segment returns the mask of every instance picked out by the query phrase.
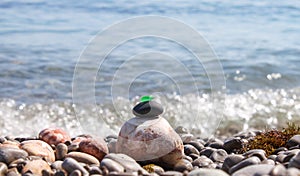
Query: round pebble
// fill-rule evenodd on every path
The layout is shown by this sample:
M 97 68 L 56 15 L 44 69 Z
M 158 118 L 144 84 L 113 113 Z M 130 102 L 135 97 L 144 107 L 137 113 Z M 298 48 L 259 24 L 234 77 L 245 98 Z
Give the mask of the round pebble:
M 28 155 L 29 154 L 25 151 L 20 149 L 14 148 L 4 147 L 0 147 L 0 162 L 6 163 L 8 165 L 13 161 L 18 159 L 21 158 L 25 159 Z
M 266 152 L 264 150 L 260 149 L 252 149 L 254 150 L 250 150 L 243 154 L 243 156 L 248 157 L 256 156 L 262 161 L 267 159 L 266 156 Z
M 192 162 L 193 167 L 194 166 L 197 166 L 201 168 L 206 168 L 210 166 L 212 163 L 213 165 L 213 161 L 204 155 L 201 156 L 197 159 Z
M 188 143 L 186 144 L 189 144 L 193 146 L 199 151 L 201 151 L 204 147 L 205 146 L 198 141 L 191 141 Z
M 57 128 L 47 128 L 43 130 L 39 133 L 39 139 L 43 140 L 44 141 L 50 145 L 56 145 L 60 143 L 65 143 L 63 142 L 69 141 L 71 140 L 70 136 L 64 130 Z
M 238 137 L 230 139 L 229 139 L 225 141 L 223 146 L 225 150 L 229 153 L 233 152 L 235 149 L 239 149 L 242 148 L 242 142 L 240 138 Z
M 77 170 L 72 171 L 69 176 L 81 176 L 82 175 L 81 171 L 76 169 Z
M 116 154 L 112 153 L 107 155 L 106 154 L 105 158 L 112 160 L 118 163 L 123 166 L 126 171 L 134 172 L 140 170 L 144 170 L 134 159 L 124 154 Z
M 99 166 L 100 164 L 100 163 L 97 158 L 96 158 L 93 156 L 86 153 L 78 152 L 71 152 L 67 154 L 66 157 L 72 158 L 79 162 L 85 163 L 89 165 L 95 165 Z
M 39 156 L 44 158 L 48 161 L 50 162 L 54 162 L 55 160 L 55 155 L 53 150 L 50 145 L 43 141 L 39 140 L 27 140 L 29 141 L 25 141 L 20 144 L 20 148 L 26 151 L 30 155 L 35 156 Z
M 200 151 L 200 155 L 204 155 L 208 157 L 210 157 L 210 156 L 216 149 L 209 147 L 205 147 L 204 149 Z
M 279 164 L 277 165 L 270 171 L 269 175 L 272 176 L 286 176 L 286 169 L 283 165 Z
M 287 148 L 292 148 L 290 147 L 298 146 L 300 143 L 300 135 L 294 135 L 293 137 L 288 140 L 287 145 L 286 143 Z

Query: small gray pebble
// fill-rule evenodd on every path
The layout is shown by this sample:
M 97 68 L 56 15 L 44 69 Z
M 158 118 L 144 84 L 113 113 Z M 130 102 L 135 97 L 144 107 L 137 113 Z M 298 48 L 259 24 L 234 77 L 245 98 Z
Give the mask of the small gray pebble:
M 89 168 L 89 174 L 93 175 L 94 174 L 100 174 L 101 176 L 102 172 L 100 168 L 96 166 L 93 166 Z
M 228 155 L 226 151 L 222 149 L 218 149 L 212 153 L 209 158 L 213 161 L 216 162 L 223 162 L 227 156 Z
M 68 147 L 67 145 L 63 143 L 60 143 L 57 145 L 56 146 L 55 154 L 56 160 L 63 160 L 68 152 Z
M 86 169 L 84 169 L 84 167 L 74 159 L 72 158 L 67 158 L 63 161 L 62 166 L 62 168 L 66 170 L 69 174 L 70 173 L 75 170 L 77 169 L 77 170 L 81 171 L 82 175 L 88 175 L 88 173 Z
M 188 170 L 186 171 L 191 171 L 193 169 L 193 165 L 188 161 L 184 159 L 183 159 L 179 161 L 175 164 L 174 169 L 175 171 L 179 171 L 182 172 Z
M 204 155 L 201 156 L 197 159 L 192 162 L 193 167 L 194 166 L 197 166 L 201 168 L 206 168 L 210 166 L 212 163 L 213 165 L 213 161 Z
M 110 159 L 106 158 L 105 158 L 101 161 L 100 166 L 101 167 L 105 167 L 111 172 L 115 171 L 118 172 L 124 172 L 125 169 L 124 168 L 122 165 Z
M 290 147 L 298 146 L 300 143 L 300 135 L 294 135 L 293 137 L 289 139 L 286 145 L 287 145 L 287 148 L 292 148 Z
M 258 164 L 256 165 L 251 165 L 238 170 L 231 175 L 234 176 L 257 176 L 268 175 L 273 168 L 275 166 L 271 165 L 263 164 Z
M 188 176 L 229 176 L 228 174 L 221 170 L 215 169 L 199 168 L 201 169 L 196 169 L 192 171 L 189 174 L 188 172 Z
M 188 143 L 186 143 L 192 145 L 193 146 L 199 151 L 201 151 L 204 147 L 204 145 L 198 141 L 191 141 Z
M 287 171 L 287 176 L 299 176 L 300 174 L 300 170 L 295 168 L 288 168 Z
M 270 172 L 269 175 L 272 176 L 286 176 L 286 168 L 281 164 L 276 165 Z
M 81 172 L 82 171 L 80 171 L 76 169 L 77 170 L 72 171 L 69 176 L 81 176 L 82 175 Z
M 278 154 L 275 160 L 277 162 L 283 163 L 284 159 L 286 156 L 285 154 L 281 153 L 279 154 Z
M 208 145 L 208 146 L 212 148 L 219 149 L 224 149 L 223 144 L 223 142 L 213 142 Z
M 229 169 L 229 173 L 231 174 L 243 168 L 251 165 L 255 165 L 260 163 L 261 162 L 259 158 L 255 156 L 248 158 L 240 162 Z
M 216 149 L 209 147 L 205 147 L 204 149 L 200 151 L 200 156 L 203 155 L 208 156 L 206 157 L 210 157 L 210 156 Z
M 232 155 L 228 155 L 225 159 L 223 163 L 222 170 L 226 171 L 224 172 L 229 172 L 229 169 L 233 166 L 242 161 L 245 157 L 241 155 L 233 154 Z
M 15 148 L 11 148 L 3 147 L 4 148 L 0 148 L 0 162 L 5 162 L 3 163 L 9 164 L 13 161 L 17 159 L 21 158 L 25 159 L 28 155 L 29 154 L 25 151 L 20 149 Z
M 198 150 L 192 145 L 188 144 L 184 145 L 184 153 L 187 155 L 194 154 L 199 155 L 200 154 Z
M 187 134 L 190 132 L 187 130 L 188 129 L 181 126 L 179 126 L 175 128 L 175 132 L 179 134 Z
M 224 142 L 223 146 L 225 150 L 229 153 L 230 153 L 236 149 L 238 149 L 242 148 L 242 142 L 240 138 L 238 137 L 234 137 L 236 138 L 229 139 Z
M 243 154 L 243 156 L 248 157 L 256 156 L 262 161 L 266 159 L 267 159 L 266 156 L 266 152 L 264 150 L 260 149 L 252 149 L 254 150 L 250 150 Z
M 269 155 L 267 159 L 273 159 L 271 160 L 276 161 L 277 155 L 270 155 L 270 157 Z

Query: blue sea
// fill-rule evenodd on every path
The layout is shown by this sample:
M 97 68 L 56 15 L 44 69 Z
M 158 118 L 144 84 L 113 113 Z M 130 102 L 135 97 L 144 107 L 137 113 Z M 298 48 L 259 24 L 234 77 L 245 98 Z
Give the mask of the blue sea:
M 174 126 L 184 126 L 197 135 L 212 134 L 226 135 L 243 130 L 252 129 L 281 128 L 289 121 L 300 122 L 300 1 L 295 0 L 285 1 L 252 0 L 238 1 L 223 0 L 159 1 L 108 1 L 84 0 L 80 1 L 12 0 L 2 0 L 0 6 L 0 135 L 29 136 L 35 135 L 42 129 L 51 125 L 67 129 L 72 135 L 87 133 L 103 136 L 113 133 L 117 134 L 122 124 L 133 116 L 131 109 L 142 95 L 153 95 L 156 101 L 160 102 L 165 109 L 163 116 Z M 213 96 L 212 83 L 205 67 L 206 62 L 200 62 L 183 46 L 166 39 L 148 36 L 129 40 L 115 47 L 109 54 L 104 62 L 95 65 L 87 63 L 86 71 L 96 70 L 94 77 L 87 77 L 81 86 L 91 79 L 94 89 L 80 90 L 84 94 L 94 95 L 93 100 L 80 107 L 74 101 L 74 74 L 80 60 L 98 34 L 121 22 L 143 16 L 155 16 L 173 19 L 197 31 L 214 51 L 216 58 L 212 62 L 218 61 L 222 67 L 222 73 L 225 83 Z M 181 36 L 183 32 L 176 28 L 167 32 L 175 36 Z M 144 56 L 140 54 L 156 52 L 161 54 Z M 135 30 L 128 26 L 117 31 Z M 111 44 L 109 39 L 101 43 Z M 145 72 L 135 73 L 138 69 Z M 165 59 L 169 56 L 175 60 Z M 140 59 L 133 59 L 138 55 Z M 119 38 L 117 33 L 114 39 Z

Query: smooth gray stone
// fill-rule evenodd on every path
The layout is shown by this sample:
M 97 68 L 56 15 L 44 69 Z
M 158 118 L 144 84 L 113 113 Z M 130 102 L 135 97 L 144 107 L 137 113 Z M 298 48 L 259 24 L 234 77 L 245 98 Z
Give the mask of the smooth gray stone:
M 188 144 L 184 145 L 184 152 L 186 155 L 195 154 L 199 155 L 200 154 L 198 150 L 192 145 Z
M 18 159 L 21 158 L 25 159 L 28 155 L 29 154 L 25 151 L 21 149 L 13 148 L 4 147 L 0 147 L 0 162 L 3 162 L 7 164 L 8 165 L 13 161 Z
M 116 153 L 116 149 L 117 139 L 111 139 L 108 143 L 107 145 L 109 150 L 109 153 Z
M 242 140 L 238 137 L 230 139 L 229 139 L 224 142 L 223 146 L 225 150 L 229 153 L 231 153 L 233 150 L 242 148 Z
M 62 169 L 62 165 L 63 161 L 56 161 L 54 162 L 50 165 L 51 169 L 61 170 Z
M 158 103 L 154 101 L 147 101 L 145 102 L 141 102 L 134 107 L 133 110 L 133 114 L 137 116 L 138 117 L 145 118 L 154 117 L 158 116 L 163 113 L 163 109 L 161 105 Z
M 181 126 L 177 126 L 179 127 L 176 127 L 175 132 L 179 134 L 188 134 L 189 133 L 188 129 Z
M 221 141 L 219 142 L 218 140 L 217 142 L 213 142 L 208 145 L 209 147 L 217 149 L 224 149 L 223 144 L 223 142 Z
M 111 154 L 107 154 L 104 158 L 110 159 L 118 163 L 123 166 L 127 173 L 128 172 L 135 172 L 140 171 L 144 174 L 148 174 L 148 172 L 144 169 L 132 158 L 127 155 L 119 153 L 118 154 L 114 153 L 109 153 Z
M 193 146 L 199 151 L 201 151 L 204 147 L 205 146 L 198 141 L 191 141 L 186 144 L 189 144 Z
M 206 168 L 210 166 L 212 163 L 213 165 L 213 161 L 204 155 L 201 156 L 197 159 L 192 162 L 193 167 L 194 166 L 197 166 L 201 168 Z
M 256 164 L 258 165 L 254 165 L 248 166 L 238 170 L 231 175 L 234 176 L 251 176 L 264 175 L 268 175 L 273 168 L 274 167 L 273 165 L 263 164 Z
M 2 176 L 6 174 L 8 170 L 8 168 L 6 164 L 1 162 L 0 163 L 0 175 Z
M 162 176 L 182 176 L 184 175 L 180 172 L 176 171 L 167 171 L 159 175 Z
M 295 168 L 288 168 L 287 171 L 287 176 L 299 176 L 300 174 L 300 170 Z
M 210 159 L 215 162 L 223 162 L 228 155 L 226 151 L 222 149 L 217 149 L 217 150 L 213 152 L 210 156 Z
M 91 175 L 96 174 L 100 174 L 101 176 L 102 172 L 100 168 L 96 166 L 93 166 L 89 168 L 89 174 Z
M 63 160 L 68 152 L 68 147 L 67 145 L 63 143 L 58 143 L 60 144 L 56 145 L 56 150 L 55 154 L 56 160 Z
M 293 137 L 288 140 L 287 145 L 286 143 L 287 148 L 290 148 L 296 146 L 300 144 L 300 135 L 294 135 Z
M 101 161 L 100 166 L 101 167 L 106 167 L 109 171 L 110 172 L 114 172 L 112 171 L 119 172 L 124 172 L 124 167 L 120 164 L 117 162 L 115 162 L 115 161 L 108 158 L 105 158 Z
M 215 151 L 216 151 L 216 149 L 209 147 L 205 147 L 204 149 L 200 151 L 200 155 L 204 155 L 208 157 L 210 157 L 211 154 Z
M 264 160 L 260 163 L 263 164 L 275 165 L 275 162 L 271 159 L 266 159 L 268 160 Z
M 225 159 L 222 166 L 222 170 L 226 171 L 224 172 L 229 172 L 229 169 L 233 166 L 242 161 L 245 157 L 241 155 L 235 154 L 231 154 L 233 155 L 228 155 Z
M 71 172 L 69 176 L 81 176 L 81 174 L 82 176 L 81 171 L 77 170 L 75 170 Z
M 250 150 L 243 154 L 243 156 L 248 157 L 256 156 L 262 161 L 266 159 L 267 159 L 266 156 L 266 152 L 264 150 L 260 149 L 252 149 L 254 150 Z
M 286 155 L 282 153 L 278 154 L 275 160 L 276 161 L 282 163 L 283 163 L 284 160 L 287 155 Z
M 182 172 L 188 170 L 186 171 L 191 171 L 193 169 L 193 165 L 188 161 L 184 159 L 183 159 L 179 161 L 175 164 L 174 169 L 176 171 Z
M 272 176 L 286 176 L 287 172 L 286 174 L 287 171 L 285 167 L 281 164 L 276 165 L 270 172 L 269 175 Z
M 255 165 L 260 163 L 261 162 L 259 158 L 255 156 L 248 158 L 240 162 L 229 169 L 229 173 L 231 174 L 243 168 L 251 165 Z
M 82 175 L 88 175 L 88 173 L 86 169 L 84 169 L 84 167 L 74 159 L 72 158 L 67 158 L 63 161 L 62 166 L 62 168 L 66 170 L 68 173 L 72 173 L 74 170 L 79 169 L 77 170 L 81 171 Z
M 201 169 L 196 169 L 192 171 L 189 174 L 188 172 L 188 176 L 230 176 L 225 172 L 223 171 L 218 169 L 214 169 L 200 168 Z
M 289 167 L 294 167 L 300 169 L 300 153 L 299 153 L 292 158 L 290 160 L 288 167 L 291 168 Z

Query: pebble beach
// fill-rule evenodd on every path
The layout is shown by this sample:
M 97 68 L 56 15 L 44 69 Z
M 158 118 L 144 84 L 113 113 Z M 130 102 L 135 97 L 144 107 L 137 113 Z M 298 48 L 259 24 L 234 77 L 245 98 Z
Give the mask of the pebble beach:
M 233 175 L 234 176 L 295 176 L 300 175 L 300 135 L 295 135 L 288 141 L 286 145 L 278 148 L 271 154 L 267 155 L 265 150 L 259 149 L 254 149 L 244 152 L 239 152 L 243 144 L 254 137 L 262 133 L 262 131 L 256 130 L 240 133 L 230 137 L 202 139 L 189 133 L 188 130 L 182 127 L 177 127 L 175 130 L 182 140 L 184 145 L 183 149 L 184 153 L 183 159 L 176 163 L 172 168 L 163 166 L 158 163 L 148 163 L 138 162 L 126 154 L 118 153 L 114 153 L 116 141 L 118 140 L 118 136 L 110 135 L 103 139 L 94 137 L 87 135 L 81 135 L 71 138 L 66 132 L 61 129 L 48 128 L 42 131 L 35 137 L 22 138 L 5 136 L 0 138 L 0 175 L 16 176 L 21 175 L 28 176 L 33 175 L 58 176 L 69 175 L 73 176 L 88 175 L 112 175 L 129 176 L 134 175 L 171 176 L 176 175 L 223 176 Z

